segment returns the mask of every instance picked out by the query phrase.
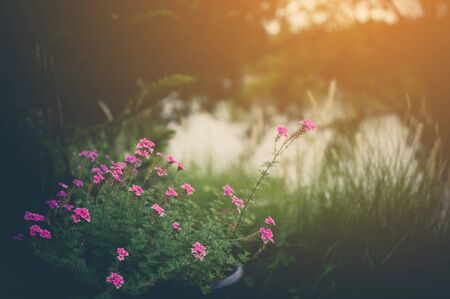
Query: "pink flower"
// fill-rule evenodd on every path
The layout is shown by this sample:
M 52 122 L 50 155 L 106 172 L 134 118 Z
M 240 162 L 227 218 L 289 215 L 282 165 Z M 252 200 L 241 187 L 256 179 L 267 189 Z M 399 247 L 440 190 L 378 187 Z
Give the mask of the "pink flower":
M 86 208 L 75 208 L 77 209 L 73 210 L 72 218 L 74 223 L 79 223 L 81 219 L 83 219 L 88 222 L 92 221 L 91 220 L 89 210 Z
M 167 191 L 165 193 L 166 196 L 171 197 L 176 197 L 178 195 L 176 191 L 173 187 L 169 187 Z
M 52 237 L 52 235 L 50 231 L 45 229 L 42 229 L 40 232 L 40 237 L 47 239 L 51 239 Z
M 141 161 L 134 155 L 130 154 L 126 154 L 124 158 L 124 161 L 130 164 L 135 164 Z
M 156 167 L 155 170 L 158 176 L 161 177 L 169 175 L 167 174 L 167 170 L 161 167 Z
M 271 229 L 269 228 L 261 227 L 259 230 L 259 231 L 261 235 L 261 239 L 265 245 L 266 244 L 269 242 L 275 243 L 274 242 L 273 237 L 273 233 Z
M 158 152 L 157 151 L 156 156 L 159 158 L 163 158 L 164 156 L 162 153 Z
M 57 200 L 53 199 L 47 201 L 46 202 L 49 206 L 51 209 L 55 209 L 59 208 L 59 204 Z
M 180 162 L 177 164 L 177 170 L 180 171 L 184 170 L 185 168 L 184 164 Z
M 103 173 L 108 173 L 109 171 L 108 167 L 104 164 L 102 164 L 101 163 L 100 168 Z
M 58 185 L 62 187 L 64 189 L 68 189 L 69 186 L 68 185 L 61 182 L 59 182 Z
M 106 178 L 102 175 L 94 175 L 93 179 L 93 183 L 95 184 L 99 184 Z
M 15 235 L 11 238 L 17 241 L 23 241 L 24 237 L 25 236 L 21 233 Z
M 25 211 L 24 218 L 25 220 L 30 221 L 34 221 L 36 222 L 41 221 L 41 222 L 45 220 L 45 216 L 44 215 L 40 215 L 35 213 L 30 213 L 32 212 Z
M 73 183 L 76 187 L 81 188 L 84 186 L 84 182 L 82 180 L 78 179 L 74 179 L 73 182 Z
M 171 155 L 169 155 L 166 157 L 166 161 L 169 163 L 167 164 L 173 164 L 177 163 L 176 159 Z
M 144 190 L 141 186 L 135 185 L 131 185 L 133 186 L 129 188 L 129 191 L 134 192 L 137 197 L 138 195 L 138 197 L 142 195 L 144 191 Z
M 95 162 L 95 160 L 98 155 L 95 151 L 88 151 L 84 150 L 79 153 L 80 158 L 81 157 L 87 157 L 91 162 Z
M 244 206 L 244 202 L 243 200 L 238 198 L 237 196 L 233 195 L 232 198 L 233 204 L 235 204 L 237 206 L 238 210 Z
M 191 250 L 192 253 L 195 258 L 201 261 L 203 261 L 207 253 L 206 252 L 206 248 L 205 246 L 198 242 L 197 242 L 193 244 Z
M 151 207 L 153 210 L 159 214 L 159 216 L 163 217 L 165 214 L 165 210 L 157 204 L 153 204 Z
M 155 145 L 153 142 L 146 138 L 142 138 L 136 147 L 135 154 L 143 158 L 148 158 L 151 152 L 152 153 L 153 152 Z
M 229 185 L 228 184 L 223 187 L 224 195 L 227 196 L 233 196 L 234 192 L 233 188 Z
M 279 136 L 288 137 L 288 129 L 284 126 L 282 125 L 278 125 L 277 127 L 277 131 Z
M 272 217 L 268 216 L 269 217 L 265 218 L 265 223 L 269 225 L 275 225 L 275 221 Z
M 73 211 L 71 210 L 75 207 L 74 206 L 69 204 L 65 204 L 64 206 L 63 204 L 63 208 L 67 211 Z
M 188 183 L 183 183 L 185 184 L 181 185 L 181 187 L 184 191 L 185 190 L 188 195 L 192 195 L 195 191 L 195 189 Z
M 42 229 L 39 225 L 32 225 L 29 230 L 30 237 L 31 236 L 35 236 L 41 233 Z
M 114 179 L 119 182 L 122 182 L 123 169 L 127 168 L 126 167 L 126 163 L 122 162 L 112 162 L 112 164 L 109 170 L 109 171 Z
M 106 279 L 107 282 L 111 283 L 116 287 L 114 288 L 118 289 L 124 284 L 124 280 L 123 278 L 120 274 L 113 272 L 111 272 L 109 276 Z
M 182 230 L 182 229 L 179 223 L 175 222 L 173 222 L 172 225 L 173 230 L 177 231 L 178 232 Z
M 62 190 L 58 192 L 57 195 L 59 197 L 66 197 L 67 195 L 68 194 L 64 191 Z
M 101 169 L 97 167 L 93 167 L 91 170 L 91 173 L 93 173 L 100 176 L 103 175 L 103 171 Z
M 316 126 L 314 122 L 310 120 L 306 119 L 300 121 L 301 129 L 306 132 L 312 130 L 316 128 Z
M 123 261 L 125 257 L 129 256 L 129 253 L 123 248 L 117 248 L 117 250 L 116 250 L 118 255 L 117 258 L 119 261 Z

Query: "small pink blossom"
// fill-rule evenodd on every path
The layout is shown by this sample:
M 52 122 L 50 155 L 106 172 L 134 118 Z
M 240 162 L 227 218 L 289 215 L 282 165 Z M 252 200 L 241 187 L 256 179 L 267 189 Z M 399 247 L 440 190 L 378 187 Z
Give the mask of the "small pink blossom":
M 100 167 L 101 171 L 104 173 L 109 173 L 109 169 L 108 168 L 105 164 L 101 164 Z
M 156 167 L 155 170 L 158 176 L 160 177 L 167 176 L 168 174 L 166 169 L 161 167 Z
M 84 182 L 82 180 L 78 179 L 74 179 L 73 182 L 73 183 L 76 187 L 81 188 L 84 186 Z
M 203 261 L 207 253 L 206 252 L 206 248 L 205 246 L 198 242 L 197 242 L 193 244 L 191 250 L 192 253 L 195 258 L 201 261 Z
M 169 155 L 166 157 L 166 161 L 169 163 L 167 164 L 173 164 L 177 163 L 176 159 L 171 155 Z
M 52 235 L 50 231 L 45 229 L 42 229 L 40 232 L 40 237 L 47 239 L 51 239 L 52 237 Z
M 232 198 L 233 204 L 237 206 L 238 210 L 244 206 L 244 202 L 243 200 L 238 198 L 237 196 L 233 195 Z
M 140 160 L 134 155 L 130 154 L 126 154 L 124 158 L 124 161 L 130 164 L 135 164 L 139 162 Z
M 117 258 L 119 261 L 123 261 L 125 257 L 129 256 L 129 253 L 123 248 L 117 248 L 117 250 L 116 250 L 118 255 Z
M 95 184 L 99 184 L 106 178 L 102 175 L 94 175 L 93 179 L 93 183 Z
M 165 210 L 157 204 L 153 204 L 151 207 L 153 210 L 159 214 L 159 216 L 163 217 L 165 214 Z
M 273 237 L 273 233 L 271 229 L 269 228 L 261 227 L 259 230 L 259 231 L 261 235 L 261 239 L 265 245 L 266 244 L 269 242 L 275 243 L 274 242 Z
M 173 187 L 169 187 L 167 191 L 165 193 L 166 196 L 171 197 L 176 197 L 178 195 L 176 191 Z
M 275 225 L 275 221 L 272 217 L 268 216 L 269 217 L 265 218 L 265 223 L 269 225 Z
M 228 184 L 223 187 L 224 195 L 227 196 L 233 196 L 234 192 L 233 188 L 229 185 Z
M 53 199 L 46 201 L 46 205 L 47 203 L 51 209 L 55 209 L 59 208 L 59 204 L 57 200 Z
M 73 205 L 69 204 L 65 204 L 64 206 L 63 204 L 63 208 L 67 211 L 73 211 L 71 210 L 75 207 Z
M 158 152 L 157 151 L 156 156 L 159 158 L 163 158 L 164 156 L 162 153 Z
M 180 171 L 184 170 L 185 168 L 184 164 L 182 162 L 178 162 L 177 166 L 177 170 Z
M 129 188 L 129 191 L 134 192 L 137 197 L 138 195 L 138 197 L 142 195 L 144 191 L 144 190 L 141 186 L 135 185 L 131 185 L 133 186 Z
M 177 222 L 173 222 L 172 225 L 173 230 L 177 231 L 178 232 L 182 230 L 181 225 Z
M 98 167 L 94 167 L 91 169 L 91 173 L 93 173 L 97 175 L 103 175 L 103 171 Z
M 30 211 L 25 211 L 24 218 L 24 219 L 28 221 L 43 222 L 45 220 L 45 216 L 34 213 L 28 212 Z
M 67 193 L 64 191 L 62 190 L 58 192 L 56 196 L 61 197 L 67 197 Z
M 87 157 L 90 161 L 91 162 L 95 162 L 95 160 L 98 155 L 95 151 L 88 151 L 84 150 L 79 153 L 80 158 L 81 157 Z
M 300 121 L 301 129 L 306 132 L 312 130 L 316 128 L 316 126 L 314 122 L 310 120 L 306 119 Z
M 57 184 L 64 189 L 68 189 L 69 186 L 67 184 L 60 182 Z
M 288 131 L 287 127 L 286 127 L 282 125 L 278 125 L 277 127 L 277 131 L 278 135 L 284 137 L 288 137 Z
M 155 145 L 153 142 L 146 138 L 142 138 L 136 147 L 135 154 L 143 158 L 148 158 L 151 152 L 152 153 L 153 152 Z
M 23 241 L 24 237 L 25 236 L 21 233 L 15 235 L 11 238 L 14 240 L 19 241 Z
M 192 195 L 195 191 L 195 189 L 188 183 L 183 183 L 185 184 L 181 185 L 181 188 L 186 191 L 187 195 Z
M 124 280 L 123 278 L 120 274 L 113 272 L 111 272 L 109 276 L 106 279 L 107 282 L 112 283 L 115 287 L 117 289 L 122 288 L 120 287 L 124 284 Z
M 74 223 L 79 223 L 81 219 L 83 219 L 88 222 L 92 221 L 91 220 L 89 210 L 86 208 L 77 208 L 73 210 L 72 218 Z
M 32 225 L 29 230 L 30 237 L 31 236 L 35 236 L 41 233 L 42 229 L 39 225 Z

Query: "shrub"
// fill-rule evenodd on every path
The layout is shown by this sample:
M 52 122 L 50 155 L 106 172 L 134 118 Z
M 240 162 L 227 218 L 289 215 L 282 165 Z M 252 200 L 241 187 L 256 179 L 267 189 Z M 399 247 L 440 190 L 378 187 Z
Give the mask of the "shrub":
M 255 257 L 271 243 L 275 242 L 271 227 L 275 225 L 275 220 L 270 217 L 255 221 L 251 211 L 246 209 L 253 203 L 256 192 L 269 175 L 269 170 L 277 163 L 277 159 L 292 142 L 315 126 L 312 122 L 306 120 L 290 135 L 285 127 L 278 127 L 272 160 L 266 162 L 259 178 L 252 189 L 237 193 L 230 185 L 224 185 L 222 193 L 204 205 L 195 200 L 195 187 L 182 180 L 183 164 L 170 155 L 166 156 L 156 151 L 156 145 L 145 137 L 140 140 L 133 154 L 126 154 L 121 162 L 112 161 L 108 155 L 101 155 L 94 151 L 82 151 L 74 160 L 73 181 L 71 186 L 59 182 L 61 189 L 54 199 L 47 200 L 48 209 L 45 216 L 26 211 L 24 218 L 32 224 L 29 229 L 32 245 L 37 255 L 57 267 L 63 268 L 73 273 L 76 277 L 97 288 L 99 292 L 111 292 L 117 289 L 126 294 L 135 295 L 144 293 L 157 283 L 170 282 L 182 285 L 199 285 L 204 292 L 208 292 L 210 283 L 225 276 L 227 271 Z

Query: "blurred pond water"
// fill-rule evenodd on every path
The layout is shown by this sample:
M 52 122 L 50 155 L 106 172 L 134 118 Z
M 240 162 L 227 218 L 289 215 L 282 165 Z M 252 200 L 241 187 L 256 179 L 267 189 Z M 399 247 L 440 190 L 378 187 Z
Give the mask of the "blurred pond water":
M 256 172 L 263 162 L 271 158 L 276 124 L 285 124 L 293 131 L 298 125 L 298 120 L 306 117 L 317 122 L 317 129 L 303 136 L 289 148 L 280 160 L 279 166 L 273 169 L 272 175 L 285 178 L 286 186 L 305 187 L 333 173 L 325 171 L 326 162 L 331 156 L 341 168 L 347 170 L 354 178 L 354 184 L 366 184 L 368 189 L 371 181 L 366 179 L 369 172 L 377 176 L 376 170 L 384 171 L 393 180 L 402 178 L 407 174 L 407 179 L 420 180 L 422 175 L 418 171 L 417 153 L 420 147 L 421 125 L 414 129 L 409 127 L 396 115 L 388 114 L 366 118 L 348 132 L 339 131 L 332 125 L 337 121 L 355 117 L 353 110 L 334 99 L 334 91 L 327 98 L 320 102 L 311 97 L 311 105 L 301 112 L 297 120 L 288 120 L 286 116 L 279 114 L 272 108 L 254 107 L 249 111 L 243 112 L 227 103 L 220 103 L 214 111 L 210 113 L 196 109 L 179 123 L 171 123 L 171 127 L 176 132 L 169 144 L 169 152 L 188 165 L 195 165 L 197 170 L 205 174 L 225 172 L 237 167 L 251 173 Z M 339 184 L 339 178 L 327 180 L 334 184 Z

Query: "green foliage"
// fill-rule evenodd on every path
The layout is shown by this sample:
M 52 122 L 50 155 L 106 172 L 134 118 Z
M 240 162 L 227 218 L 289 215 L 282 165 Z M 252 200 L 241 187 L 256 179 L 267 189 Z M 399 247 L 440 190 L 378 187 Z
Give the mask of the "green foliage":
M 32 241 L 36 254 L 55 266 L 72 272 L 77 279 L 85 282 L 100 293 L 113 288 L 105 283 L 105 278 L 112 272 L 117 272 L 125 278 L 125 284 L 119 291 L 133 296 L 148 292 L 155 284 L 166 282 L 190 286 L 200 286 L 204 292 L 208 292 L 210 283 L 223 277 L 236 266 L 248 262 L 252 254 L 246 249 L 252 241 L 257 240 L 257 231 L 247 235 L 255 221 L 251 211 L 244 208 L 251 202 L 247 203 L 242 211 L 237 210 L 227 196 L 222 195 L 209 198 L 208 202 L 199 203 L 195 195 L 189 195 L 179 187 L 184 181 L 179 169 L 175 166 L 170 164 L 162 157 L 153 155 L 137 164 L 124 164 L 120 182 L 112 176 L 115 163 L 106 156 L 99 156 L 93 164 L 83 157 L 75 157 L 72 162 L 74 177 L 82 179 L 85 183 L 83 188 L 72 187 L 68 189 L 68 196 L 61 200 L 59 208 L 49 211 L 46 216 L 46 221 L 54 237 L 50 240 L 37 238 Z M 67 211 L 63 206 L 67 204 L 89 209 L 91 217 L 90 223 L 82 219 L 78 224 L 72 220 L 73 211 Z M 203 261 L 195 259 L 191 252 L 191 248 L 194 242 L 199 242 L 206 246 L 207 255 Z M 108 164 L 109 172 L 104 172 L 105 180 L 98 184 L 93 183 L 92 167 L 100 167 Z M 123 262 L 116 261 L 116 248 L 124 247 L 130 253 Z M 159 177 L 153 168 L 167 166 L 168 176 Z M 145 191 L 140 197 L 129 189 L 134 185 L 141 185 Z M 165 209 L 165 216 L 161 216 L 152 209 L 152 205 L 156 203 Z M 176 197 L 165 196 L 165 192 L 169 186 L 177 189 L 178 193 Z M 175 231 L 172 227 L 173 221 L 181 224 L 181 231 Z M 263 246 L 258 253 L 267 247 Z

